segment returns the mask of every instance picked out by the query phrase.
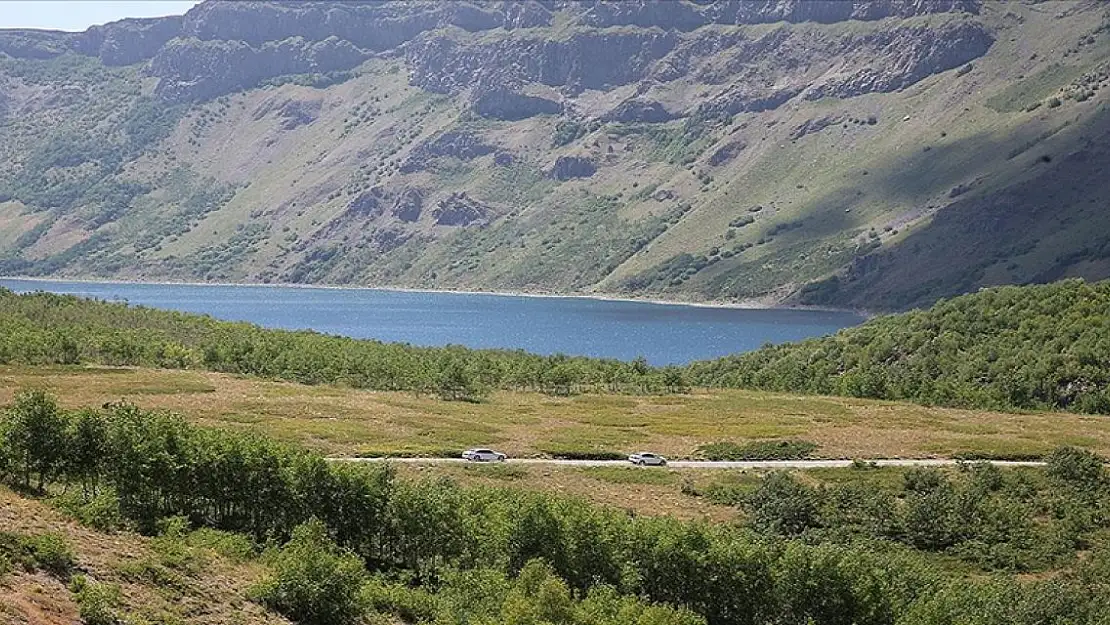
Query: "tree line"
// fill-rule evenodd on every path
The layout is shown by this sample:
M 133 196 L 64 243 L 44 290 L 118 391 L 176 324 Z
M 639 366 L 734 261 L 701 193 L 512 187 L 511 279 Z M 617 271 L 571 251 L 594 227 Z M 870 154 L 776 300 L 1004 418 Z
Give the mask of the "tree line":
M 477 350 L 458 346 L 425 347 L 325 335 L 315 332 L 265 329 L 251 324 L 218 321 L 210 317 L 41 292 L 21 295 L 0 288 L 0 363 L 40 364 L 73 364 L 92 362 L 109 365 L 207 369 L 212 371 L 253 375 L 308 384 L 337 383 L 365 389 L 410 391 L 438 395 L 446 399 L 476 400 L 494 389 L 528 390 L 560 395 L 584 392 L 672 392 L 684 389 L 685 380 L 677 367 L 652 368 L 642 359 L 628 362 L 561 355 L 541 356 L 518 350 Z
M 519 351 L 469 349 L 457 346 L 433 348 L 260 328 L 251 324 L 223 322 L 207 317 L 43 293 L 20 295 L 0 289 L 0 363 L 71 364 L 81 363 L 203 369 L 315 384 L 336 383 L 361 388 L 435 394 L 446 399 L 478 400 L 493 389 L 527 390 L 562 395 L 584 392 L 658 393 L 683 391 L 691 387 L 740 388 L 908 401 L 932 405 L 1005 410 L 1057 410 L 1110 414 L 1110 281 L 1095 283 L 1069 280 L 1047 285 L 995 288 L 939 302 L 930 309 L 880 317 L 832 336 L 765 348 L 749 353 L 677 367 L 651 367 L 642 359 L 629 362 L 560 355 L 541 356 Z
M 22 489 L 67 493 L 80 502 L 71 509 L 95 522 L 113 518 L 151 533 L 172 516 L 191 526 L 245 533 L 258 542 L 284 546 L 271 551 L 272 574 L 258 589 L 258 600 L 305 623 L 348 622 L 366 605 L 412 622 L 573 624 L 630 622 L 646 625 L 726 625 L 793 624 L 848 625 L 1098 623 L 1110 612 L 1110 555 L 1096 548 L 1072 570 L 1047 579 L 1022 583 L 1006 576 L 964 580 L 920 553 L 895 542 L 862 538 L 840 543 L 808 537 L 782 525 L 779 531 L 760 531 L 758 523 L 776 516 L 765 510 L 752 527 L 651 518 L 551 495 L 485 487 L 463 488 L 446 479 L 400 480 L 387 464 L 329 463 L 317 455 L 253 435 L 191 426 L 178 417 L 122 404 L 74 411 L 61 410 L 51 396 L 39 391 L 22 392 L 0 420 L 0 478 Z M 1082 458 L 1062 463 L 1063 484 L 1080 488 L 1089 481 L 1091 467 Z
M 833 336 L 762 348 L 758 351 L 692 365 L 687 372 L 690 382 L 701 385 L 910 401 L 924 404 L 1004 410 L 1062 410 L 1110 415 L 1110 281 L 1089 283 L 1076 279 L 1044 285 L 993 288 L 935 303 L 930 309 L 879 317 Z

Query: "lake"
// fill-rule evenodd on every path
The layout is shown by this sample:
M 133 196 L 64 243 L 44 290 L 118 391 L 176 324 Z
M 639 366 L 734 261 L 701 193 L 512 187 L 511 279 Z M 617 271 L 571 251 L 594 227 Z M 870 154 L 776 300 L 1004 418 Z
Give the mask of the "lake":
M 310 329 L 324 333 L 432 346 L 455 344 L 478 348 L 522 349 L 539 354 L 561 353 L 628 360 L 641 356 L 653 365 L 678 364 L 756 349 L 766 343 L 778 343 L 825 335 L 862 322 L 864 318 L 853 313 L 784 309 L 739 309 L 563 297 L 537 297 L 463 293 L 276 286 L 111 283 L 0 279 L 0 285 L 16 292 L 47 291 L 204 314 L 226 320 L 247 321 L 271 328 Z

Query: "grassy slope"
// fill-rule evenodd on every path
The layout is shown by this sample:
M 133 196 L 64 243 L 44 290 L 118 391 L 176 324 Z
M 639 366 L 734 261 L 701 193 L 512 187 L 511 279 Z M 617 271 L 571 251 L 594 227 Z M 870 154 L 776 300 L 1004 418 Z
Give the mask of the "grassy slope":
M 0 203 L 0 246 L 34 264 L 21 270 L 136 278 L 340 282 L 368 284 L 596 292 L 645 291 L 682 299 L 782 299 L 803 283 L 830 275 L 880 243 L 889 253 L 867 280 L 804 301 L 893 309 L 985 284 L 1042 279 L 1048 274 L 1103 277 L 1110 268 L 1096 253 L 1072 254 L 1103 242 L 1105 211 L 1093 210 L 1107 191 L 1103 177 L 1087 175 L 1067 164 L 1067 154 L 1086 149 L 1088 167 L 1097 172 L 1107 157 L 1097 146 L 1107 89 L 1051 109 L 1045 102 L 1091 71 L 1097 73 L 1110 57 L 1110 35 L 1102 33 L 1078 45 L 1105 18 L 1099 5 L 1049 2 L 1040 5 L 985 3 L 981 20 L 993 27 L 998 42 L 967 74 L 953 69 L 898 92 L 842 100 L 794 101 L 773 111 L 739 115 L 694 143 L 683 138 L 681 122 L 652 127 L 608 125 L 561 148 L 550 144 L 556 118 L 540 117 L 519 122 L 459 121 L 459 103 L 433 97 L 408 86 L 401 61 L 377 59 L 362 66 L 356 79 L 322 89 L 288 84 L 243 92 L 188 110 L 168 139 L 128 162 L 118 179 L 151 182 L 155 189 L 101 229 L 110 242 L 71 248 L 92 236 L 87 206 L 20 241 L 19 236 L 51 216 Z M 74 133 L 104 127 L 104 119 L 73 112 L 121 109 L 147 89 L 132 68 L 111 71 L 119 88 L 88 89 L 85 99 L 65 109 L 45 108 L 4 129 L 4 143 L 16 159 L 55 134 L 52 119 Z M 401 174 L 397 167 L 420 142 L 443 130 L 460 126 L 517 157 L 513 167 L 493 168 L 491 155 L 468 163 L 440 158 L 429 171 Z M 425 215 L 413 225 L 390 218 L 352 219 L 342 213 L 355 196 L 376 185 L 425 188 Z M 438 199 L 460 190 L 487 204 L 497 217 L 484 229 L 435 226 L 428 215 Z M 960 207 L 977 216 L 995 205 L 1016 206 L 1017 213 L 1038 212 L 1036 219 L 1015 219 L 1020 235 L 996 238 L 990 223 L 957 237 Z M 541 175 L 557 155 L 590 154 L 606 164 L 589 180 L 556 183 Z M 287 131 L 275 111 L 289 101 L 321 101 L 318 120 Z M 671 106 L 688 106 L 697 92 L 722 88 L 683 81 L 647 93 Z M 828 115 L 862 119 L 874 114 L 878 124 L 839 124 L 794 140 L 790 135 L 802 122 Z M 790 26 L 817 36 L 837 36 L 889 27 L 891 23 Z M 709 255 L 715 247 L 730 257 L 670 272 L 659 270 L 676 254 Z M 729 163 L 711 168 L 707 159 L 724 143 L 740 139 L 749 147 Z M 764 206 L 753 224 L 730 230 L 728 223 L 757 205 Z M 933 219 L 937 212 L 955 201 L 953 228 Z M 583 93 L 586 109 L 620 93 Z M 1085 184 L 1061 195 L 1047 189 L 1072 186 L 1079 175 Z M 747 28 L 747 37 L 759 37 L 771 26 Z M 1057 156 L 1049 166 L 1036 165 L 1043 153 Z M 653 199 L 658 189 L 674 192 L 673 199 Z M 769 235 L 777 226 L 796 223 L 796 228 Z M 958 197 L 948 197 L 961 184 L 970 189 Z M 1051 217 L 1033 210 L 1048 203 Z
M 1064 444 L 1084 446 L 1101 453 L 1110 453 L 1110 423 L 1102 417 L 1055 413 L 1012 414 L 924 407 L 902 403 L 740 391 L 715 391 L 676 396 L 580 396 L 566 399 L 526 393 L 497 393 L 482 403 L 447 402 L 400 393 L 380 393 L 325 386 L 309 386 L 190 371 L 66 367 L 32 368 L 0 367 L 0 405 L 6 404 L 18 388 L 37 387 L 53 389 L 67 406 L 97 405 L 123 399 L 145 407 L 179 411 L 201 424 L 257 430 L 280 439 L 302 443 L 330 454 L 401 452 L 433 453 L 479 445 L 495 445 L 515 456 L 537 455 L 546 450 L 631 452 L 644 447 L 676 457 L 693 456 L 700 444 L 722 440 L 799 438 L 818 442 L 817 457 L 913 457 L 970 455 L 996 457 L 1039 455 Z
M 168 567 L 150 539 L 127 532 L 107 534 L 77 524 L 41 502 L 25 498 L 0 486 L 0 525 L 5 531 L 24 535 L 59 533 L 66 539 L 76 555 L 77 570 L 94 582 L 118 585 L 122 590 L 119 612 L 126 615 L 131 623 L 180 623 L 212 625 L 276 624 L 289 622 L 246 600 L 247 588 L 262 575 L 262 567 L 257 563 L 234 563 L 206 549 L 190 549 L 188 557 L 173 560 L 189 566 Z M 79 622 L 78 606 L 73 595 L 63 582 L 44 574 L 16 572 L 0 578 L 0 622 L 13 625 L 57 625 Z M 161 578 L 153 578 L 140 571 L 160 571 Z

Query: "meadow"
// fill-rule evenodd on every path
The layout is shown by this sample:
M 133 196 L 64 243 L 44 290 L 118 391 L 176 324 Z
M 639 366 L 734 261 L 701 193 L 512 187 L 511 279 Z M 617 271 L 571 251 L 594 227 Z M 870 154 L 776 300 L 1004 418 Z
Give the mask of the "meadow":
M 7 405 L 20 388 L 41 388 L 55 393 L 67 408 L 126 401 L 144 408 L 179 412 L 197 424 L 256 431 L 282 441 L 300 444 L 332 456 L 450 456 L 470 446 L 494 446 L 514 457 L 605 455 L 651 450 L 676 458 L 697 458 L 699 446 L 719 441 L 802 440 L 815 442 L 814 458 L 909 458 L 946 457 L 999 459 L 1040 457 L 1060 445 L 1080 446 L 1102 454 L 1110 453 L 1110 421 L 1098 416 L 1051 412 L 1010 413 L 930 407 L 897 402 L 724 389 L 662 395 L 579 395 L 564 398 L 529 392 L 495 391 L 480 402 L 444 401 L 434 396 L 355 389 L 332 385 L 305 385 L 203 371 L 113 367 L 0 365 L 0 406 Z

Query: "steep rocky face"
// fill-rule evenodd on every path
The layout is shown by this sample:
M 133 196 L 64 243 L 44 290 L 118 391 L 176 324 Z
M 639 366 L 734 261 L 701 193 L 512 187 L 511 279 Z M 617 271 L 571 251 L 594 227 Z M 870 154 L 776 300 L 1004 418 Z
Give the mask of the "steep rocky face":
M 151 59 L 170 40 L 181 35 L 184 17 L 179 16 L 171 16 L 162 18 L 142 19 L 127 19 L 104 25 L 92 26 L 78 38 L 75 48 L 79 52 L 98 57 L 107 65 L 129 65 Z
M 556 41 L 527 34 L 520 37 L 509 37 L 493 42 L 461 42 L 445 36 L 433 36 L 405 45 L 405 57 L 411 68 L 412 84 L 432 92 L 454 94 L 480 82 L 488 85 L 532 83 L 555 87 L 566 87 L 572 93 L 587 89 L 604 89 L 626 84 L 641 79 L 652 62 L 664 56 L 673 49 L 678 37 L 672 32 L 647 32 L 637 33 L 589 32 L 574 35 L 566 41 Z M 597 63 L 602 58 L 622 59 L 620 63 Z
M 150 72 L 161 79 L 156 90 L 157 95 L 170 102 L 192 101 L 209 99 L 237 90 L 256 85 L 262 79 L 280 75 L 312 73 L 323 73 L 353 68 L 367 58 L 367 53 L 357 48 L 349 42 L 333 37 L 314 42 L 300 37 L 295 37 L 277 42 L 268 42 L 257 48 L 240 41 L 204 41 L 194 38 L 173 40 L 161 49 L 151 62 Z
M 977 244 L 994 220 L 960 231 L 968 210 L 998 219 L 1037 214 L 1024 193 L 1004 193 L 1034 172 L 1052 171 L 1039 186 L 1064 178 L 1072 143 L 1094 135 L 1091 120 L 1110 92 L 1110 9 L 1096 2 L 984 3 L 972 0 L 651 0 L 389 1 L 368 2 L 203 2 L 183 17 L 117 22 L 78 33 L 0 31 L 0 271 L 188 279 L 356 282 L 361 284 L 645 293 L 669 297 L 828 303 L 903 305 L 997 281 L 1110 271 L 1100 241 L 1085 235 L 1103 223 L 1071 196 L 1059 220 L 1027 219 L 1032 235 L 1004 247 Z M 953 267 L 904 272 L 942 248 L 944 258 L 970 259 L 987 247 L 998 260 L 973 275 Z M 1082 189 L 1094 184 L 1106 154 L 1085 147 L 1091 161 Z M 896 283 L 926 279 L 938 286 L 911 285 L 895 298 Z M 931 229 L 964 248 L 924 236 Z M 1097 223 L 1077 233 L 1078 215 Z
M 597 165 L 591 160 L 587 158 L 575 156 L 560 156 L 555 161 L 549 171 L 550 175 L 557 180 L 564 181 L 576 178 L 587 178 L 593 176 L 597 170 Z

